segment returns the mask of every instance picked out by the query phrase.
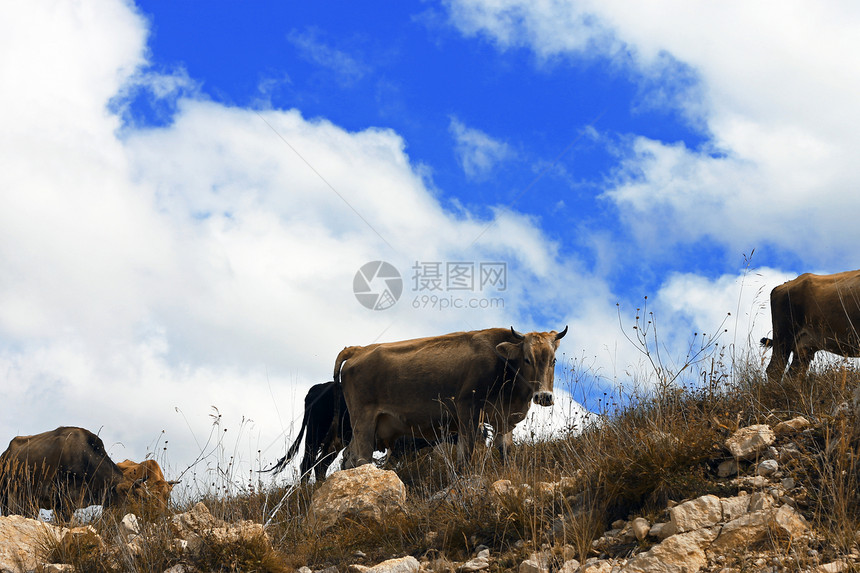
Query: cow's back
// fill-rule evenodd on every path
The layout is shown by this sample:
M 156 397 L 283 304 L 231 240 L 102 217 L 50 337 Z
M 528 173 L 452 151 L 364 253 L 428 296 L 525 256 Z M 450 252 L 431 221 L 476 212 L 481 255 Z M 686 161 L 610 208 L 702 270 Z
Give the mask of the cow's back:
M 495 352 L 495 346 L 511 337 L 508 329 L 488 329 L 482 331 L 460 332 L 434 337 L 371 345 L 356 353 L 344 364 L 341 375 L 345 397 L 354 425 L 357 416 L 368 422 L 375 420 L 379 448 L 390 446 L 399 435 L 414 434 L 427 439 L 433 439 L 450 431 L 449 421 L 456 427 L 458 412 L 467 403 L 479 407 L 495 389 L 494 381 L 503 379 L 504 367 Z
M 818 275 L 806 273 L 773 289 L 771 300 L 775 314 L 781 323 L 789 325 L 789 332 L 797 336 L 803 328 L 825 329 L 828 335 L 842 335 L 854 332 L 854 326 L 860 316 L 860 271 L 849 271 L 830 275 Z M 774 323 L 775 330 L 779 327 Z
M 494 352 L 494 346 L 505 339 L 506 329 L 490 329 L 490 331 L 460 332 L 441 336 L 415 339 L 369 346 L 345 363 L 341 375 L 345 392 L 361 392 L 362 403 L 378 404 L 407 402 L 415 398 L 423 399 L 427 396 L 457 397 L 463 391 L 471 391 L 470 384 L 475 378 L 474 372 L 496 371 L 497 358 Z M 349 384 L 358 379 L 364 384 L 359 388 L 352 388 Z
M 27 509 L 34 507 L 53 508 L 63 505 L 78 504 L 82 506 L 102 503 L 109 499 L 115 487 L 122 479 L 122 473 L 107 455 L 102 441 L 98 436 L 83 428 L 73 427 L 60 427 L 54 430 L 35 435 L 15 437 L 0 458 L 0 498 L 5 510 L 14 509 L 18 506 Z

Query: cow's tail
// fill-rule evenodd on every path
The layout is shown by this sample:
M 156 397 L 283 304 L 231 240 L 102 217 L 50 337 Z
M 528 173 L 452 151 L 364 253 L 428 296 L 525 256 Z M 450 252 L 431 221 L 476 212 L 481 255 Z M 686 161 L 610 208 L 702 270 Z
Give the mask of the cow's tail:
M 357 352 L 364 347 L 358 346 L 351 346 L 349 347 L 345 347 L 337 356 L 333 374 L 333 379 L 338 387 L 341 383 L 341 370 L 345 362 L 354 356 Z
M 760 342 L 761 346 L 766 349 L 768 348 L 772 348 L 773 346 L 773 340 L 769 338 L 765 337 L 760 340 Z
M 333 391 L 334 415 L 332 419 L 332 423 L 323 441 L 323 445 L 324 452 L 342 434 L 341 421 L 344 414 L 341 410 L 343 399 L 341 372 L 344 363 L 355 355 L 357 351 L 361 349 L 361 346 L 350 346 L 343 349 L 337 356 L 334 368 L 333 377 L 334 382 L 332 390 Z
M 273 472 L 273 476 L 284 470 L 288 464 L 297 453 L 303 438 L 310 416 L 310 409 L 305 406 L 301 428 L 294 442 L 290 447 L 285 455 L 280 459 L 276 463 L 273 467 L 265 470 L 260 470 L 261 473 Z

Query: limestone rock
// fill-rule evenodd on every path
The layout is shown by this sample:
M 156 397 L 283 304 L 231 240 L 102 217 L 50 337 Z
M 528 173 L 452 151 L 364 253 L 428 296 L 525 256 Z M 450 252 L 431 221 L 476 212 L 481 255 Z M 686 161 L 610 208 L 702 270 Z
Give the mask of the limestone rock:
M 784 539 L 793 539 L 806 531 L 808 527 L 803 517 L 787 504 L 776 509 L 772 508 L 753 511 L 727 523 L 723 527 L 719 537 L 711 546 L 714 551 L 724 553 L 730 550 L 742 549 L 763 539 L 767 536 L 774 536 Z
M 739 470 L 739 465 L 736 459 L 729 459 L 731 460 L 726 460 L 719 464 L 717 471 L 718 477 L 725 478 L 733 476 L 737 474 Z
M 775 473 L 779 468 L 778 462 L 773 459 L 768 459 L 761 462 L 757 465 L 755 470 L 757 475 L 765 476 L 769 476 Z
M 808 528 L 807 522 L 795 509 L 788 505 L 783 505 L 773 512 L 769 521 L 769 527 L 772 533 L 784 539 L 793 539 L 805 532 Z
M 64 529 L 50 524 L 16 515 L 0 517 L 0 571 L 9 571 L 15 573 L 30 571 L 34 570 L 39 564 L 45 563 L 46 557 L 44 553 L 45 542 L 58 542 L 64 533 Z
M 676 533 L 674 526 L 671 522 L 666 522 L 664 523 L 658 523 L 652 525 L 649 531 L 649 535 L 658 539 L 662 540 L 667 538 Z
M 408 556 L 400 558 L 390 559 L 364 570 L 370 573 L 410 573 L 417 572 L 420 568 L 420 564 L 416 558 L 412 556 Z
M 126 539 L 131 535 L 139 535 L 141 531 L 139 522 L 137 516 L 132 513 L 128 513 L 121 519 L 119 530 Z
M 749 511 L 750 497 L 748 494 L 743 496 L 737 496 L 730 498 L 724 498 L 720 500 L 722 511 L 722 521 L 727 522 L 738 518 Z
M 763 451 L 775 441 L 775 435 L 769 426 L 764 424 L 745 427 L 738 430 L 731 436 L 726 441 L 725 445 L 735 458 L 740 459 L 749 459 L 754 457 Z
M 96 530 L 91 524 L 86 526 L 76 527 L 63 532 L 59 544 L 63 553 L 67 555 L 82 552 L 104 552 L 106 545 Z
M 612 569 L 612 564 L 609 560 L 603 559 L 589 559 L 581 569 L 582 573 L 610 573 Z
M 496 481 L 491 484 L 490 489 L 492 493 L 499 497 L 503 497 L 505 496 L 512 495 L 515 491 L 511 481 L 506 479 Z
M 843 560 L 838 560 L 836 561 L 818 566 L 815 570 L 816 573 L 841 573 L 849 570 L 849 566 L 847 562 Z
M 457 568 L 458 573 L 472 573 L 489 568 L 489 551 L 481 551 L 479 555 Z
M 720 527 L 710 527 L 673 535 L 648 551 L 635 556 L 620 570 L 624 573 L 696 573 L 707 564 L 706 550 L 718 536 L 720 532 Z
M 40 573 L 75 573 L 75 567 L 70 564 L 47 564 L 42 566 Z
M 314 494 L 311 506 L 311 513 L 316 521 L 316 527 L 322 530 L 328 529 L 344 518 L 382 523 L 387 516 L 402 511 L 406 498 L 406 488 L 394 471 L 377 469 L 373 464 L 365 464 L 358 467 L 337 472 L 330 476 Z
M 671 522 L 676 532 L 681 533 L 715 525 L 722 521 L 722 509 L 719 497 L 712 495 L 706 495 L 693 500 L 682 503 L 669 510 Z
M 647 519 L 641 517 L 637 517 L 631 521 L 631 529 L 635 537 L 638 541 L 642 541 L 648 534 L 650 530 L 651 526 Z
M 199 501 L 190 511 L 175 515 L 171 519 L 170 525 L 172 532 L 176 537 L 177 546 L 192 553 L 200 550 L 204 543 L 227 544 L 236 543 L 258 539 L 264 539 L 266 543 L 270 543 L 267 535 L 262 525 L 248 520 L 241 520 L 236 523 L 228 523 L 212 516 L 205 504 Z
M 522 562 L 519 567 L 519 573 L 549 573 L 549 568 L 545 565 L 536 560 L 532 559 L 527 559 Z
M 558 573 L 577 573 L 580 568 L 580 562 L 575 559 L 569 559 L 564 562 Z
M 774 427 L 774 432 L 777 436 L 781 436 L 800 432 L 812 425 L 806 418 L 799 416 L 787 421 L 781 422 Z
M 720 535 L 712 545 L 711 549 L 719 553 L 725 553 L 730 550 L 741 549 L 762 539 L 766 533 L 769 514 L 769 510 L 758 510 L 743 515 L 723 525 Z

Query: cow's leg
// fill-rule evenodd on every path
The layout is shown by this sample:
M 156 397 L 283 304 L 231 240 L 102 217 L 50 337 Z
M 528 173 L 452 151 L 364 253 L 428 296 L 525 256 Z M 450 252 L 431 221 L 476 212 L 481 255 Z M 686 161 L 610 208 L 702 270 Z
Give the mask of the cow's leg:
M 471 409 L 458 408 L 458 435 L 457 450 L 458 456 L 457 463 L 458 467 L 463 468 L 467 466 L 471 461 L 476 441 L 476 437 L 480 424 L 478 419 L 472 415 Z
M 793 359 L 788 371 L 788 376 L 793 377 L 802 378 L 806 376 L 812 360 L 814 356 L 814 353 L 802 348 L 795 351 Z
M 376 425 L 376 420 L 375 416 L 352 417 L 353 429 L 352 439 L 347 448 L 343 466 L 347 469 L 355 467 L 371 462 L 373 458 L 373 452 L 375 443 Z
M 319 480 L 319 475 L 317 471 L 317 465 L 315 464 L 317 452 L 311 447 L 311 433 L 308 432 L 304 451 L 300 466 L 300 478 L 302 482 L 306 481 L 309 477 L 312 469 L 316 472 L 317 478 Z
M 771 360 L 766 370 L 767 376 L 771 382 L 779 382 L 783 377 L 791 352 L 791 347 L 775 337 L 773 345 L 773 350 Z
M 509 452 L 513 445 L 512 432 L 513 431 L 502 434 L 496 433 L 493 439 L 493 444 L 498 449 L 502 461 L 504 462 L 507 460 Z

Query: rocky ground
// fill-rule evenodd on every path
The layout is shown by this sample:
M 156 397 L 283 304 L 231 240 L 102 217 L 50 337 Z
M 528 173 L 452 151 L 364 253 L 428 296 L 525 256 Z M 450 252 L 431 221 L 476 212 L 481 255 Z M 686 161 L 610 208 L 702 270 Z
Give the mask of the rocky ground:
M 715 479 L 735 495 L 721 496 L 709 494 L 685 500 L 670 501 L 663 511 L 617 520 L 584 550 L 568 542 L 583 515 L 583 478 L 580 471 L 552 482 L 537 481 L 531 485 L 504 480 L 491 481 L 478 476 L 457 480 L 431 497 L 431 504 L 459 503 L 473 496 L 485 496 L 500 513 L 512 505 L 526 508 L 551 502 L 563 510 L 548 524 L 547 541 L 536 547 L 521 539 L 502 551 L 478 544 L 468 559 L 452 560 L 442 551 L 434 548 L 434 529 L 425 532 L 427 550 L 370 564 L 364 551 L 356 550 L 346 564 L 315 569 L 313 563 L 293 568 L 284 557 L 290 548 L 274 546 L 268 531 L 259 523 L 242 520 L 230 523 L 214 517 L 202 502 L 189 510 L 143 525 L 134 514 L 123 515 L 107 540 L 91 525 L 67 528 L 17 516 L 0 517 L 0 572 L 26 572 L 154 570 L 145 566 L 157 552 L 169 555 L 167 573 L 202 571 L 334 571 L 371 572 L 454 571 L 460 573 L 483 571 L 622 573 L 766 572 L 801 571 L 833 573 L 858 569 L 860 558 L 855 542 L 847 551 L 828 546 L 803 514 L 809 514 L 809 485 L 796 477 L 797 462 L 804 457 L 805 442 L 817 431 L 807 419 L 799 417 L 775 425 L 759 424 L 738 429 L 725 440 L 722 451 L 715 452 Z M 383 523 L 393 519 L 408 519 L 407 489 L 395 473 L 368 465 L 334 474 L 314 492 L 306 524 L 324 537 L 327 531 L 349 524 Z M 672 441 L 672 435 L 649 438 Z

